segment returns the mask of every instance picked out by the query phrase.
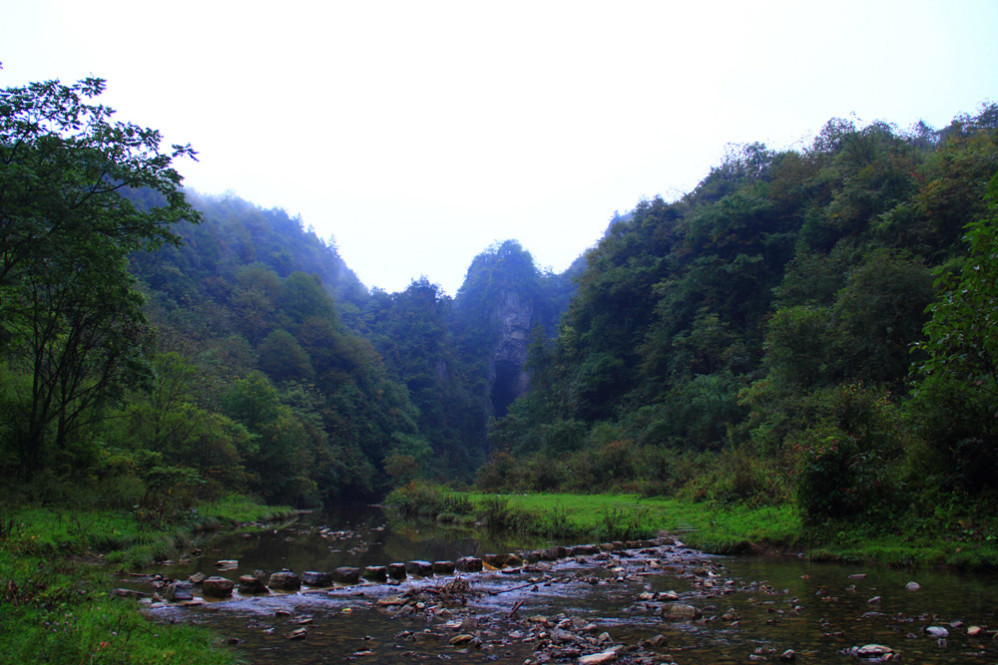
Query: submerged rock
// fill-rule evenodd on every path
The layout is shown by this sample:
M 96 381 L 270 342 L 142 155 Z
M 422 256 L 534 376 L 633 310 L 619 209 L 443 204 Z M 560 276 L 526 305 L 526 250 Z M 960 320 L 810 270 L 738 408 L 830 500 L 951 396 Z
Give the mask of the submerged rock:
M 662 619 L 668 621 L 690 621 L 695 620 L 701 617 L 702 613 L 700 609 L 694 606 L 688 604 L 676 602 L 666 603 L 662 608 Z

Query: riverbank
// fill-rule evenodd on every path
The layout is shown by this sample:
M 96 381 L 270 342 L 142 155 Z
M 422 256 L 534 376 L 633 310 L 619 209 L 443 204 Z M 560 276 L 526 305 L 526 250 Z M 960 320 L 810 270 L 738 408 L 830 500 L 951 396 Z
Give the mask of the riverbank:
M 414 484 L 393 493 L 386 502 L 407 517 L 421 517 L 464 524 L 481 523 L 493 529 L 514 531 L 555 539 L 600 541 L 649 537 L 663 530 L 676 535 L 690 546 L 713 554 L 773 553 L 800 556 L 811 560 L 850 563 L 873 563 L 905 567 L 934 566 L 967 569 L 998 569 L 998 539 L 993 518 L 983 516 L 974 520 L 959 514 L 910 515 L 905 521 L 883 526 L 845 522 L 825 524 L 820 528 L 804 526 L 794 505 L 758 506 L 696 502 L 672 498 L 617 494 L 521 494 L 509 495 L 451 491 L 436 486 Z
M 285 519 L 296 513 L 291 509 L 258 505 L 240 496 L 231 496 L 216 502 L 204 504 L 168 524 L 150 525 L 139 520 L 137 513 L 117 510 L 28 506 L 6 508 L 0 519 L 0 614 L 4 628 L 0 633 L 0 651 L 13 662 L 94 663 L 174 663 L 186 665 L 220 665 L 238 662 L 235 652 L 221 647 L 209 632 L 192 627 L 154 624 L 141 615 L 133 600 L 110 596 L 113 573 L 135 568 L 173 554 L 200 531 Z

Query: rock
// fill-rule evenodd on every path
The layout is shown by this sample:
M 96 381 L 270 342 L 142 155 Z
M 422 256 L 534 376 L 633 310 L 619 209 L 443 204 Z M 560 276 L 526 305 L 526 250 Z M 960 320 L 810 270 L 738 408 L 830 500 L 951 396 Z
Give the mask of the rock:
M 896 652 L 890 647 L 878 644 L 869 644 L 861 646 L 855 646 L 849 649 L 844 650 L 843 653 L 859 658 L 869 659 L 874 662 L 882 662 L 892 660 L 896 657 Z
M 984 632 L 984 628 L 976 625 L 968 626 L 967 632 L 968 636 L 974 637 L 978 636 Z
M 175 602 L 180 602 L 193 600 L 193 591 L 194 585 L 188 581 L 175 581 L 164 589 L 163 594 L 168 601 Z
M 200 572 L 196 572 L 189 576 L 188 579 L 189 582 L 195 585 L 199 585 L 203 582 L 206 577 L 206 575 Z
M 362 575 L 364 579 L 375 582 L 385 582 L 388 577 L 388 568 L 384 566 L 367 566 L 363 571 Z M 404 574 L 404 566 L 402 571 Z
M 237 569 L 239 564 L 238 560 L 220 560 L 215 563 L 215 568 L 221 572 L 229 571 Z
M 307 636 L 307 627 L 301 627 L 290 632 L 286 637 L 290 640 L 301 639 Z
M 603 663 L 611 662 L 617 658 L 618 653 L 622 647 L 617 646 L 610 649 L 597 653 L 579 657 L 577 662 L 581 665 L 599 665 Z
M 739 616 L 733 608 L 729 608 L 721 617 L 724 621 L 733 622 L 739 620 Z
M 291 590 L 298 590 L 301 586 L 301 580 L 295 573 L 286 569 L 271 574 L 267 585 L 272 589 Z
M 420 560 L 415 560 L 405 563 L 405 570 L 408 574 L 426 577 L 432 576 L 433 572 L 433 566 L 431 562 Z
M 647 646 L 654 648 L 661 648 L 666 646 L 668 642 L 667 638 L 663 634 L 658 634 L 646 641 Z
M 581 556 L 594 555 L 599 552 L 599 548 L 593 544 L 587 544 L 583 545 L 578 545 L 571 548 L 569 552 L 570 556 Z
M 456 565 L 454 561 L 435 561 L 433 564 L 433 573 L 436 575 L 449 575 L 454 573 Z
M 265 594 L 270 591 L 263 582 L 262 578 L 252 575 L 244 575 L 239 577 L 238 590 L 240 594 L 251 595 Z
M 943 638 L 948 637 L 950 631 L 946 628 L 941 626 L 928 626 L 923 629 L 926 634 L 932 637 L 937 638 Z
M 308 571 L 304 571 L 301 577 L 301 582 L 309 586 L 316 587 L 328 587 L 332 586 L 333 580 L 333 576 L 330 572 Z
M 407 569 L 406 563 L 396 562 L 388 565 L 388 574 L 392 579 L 399 580 L 404 580 L 407 576 L 406 567 Z
M 857 574 L 852 574 L 848 576 L 849 579 L 860 580 L 864 579 L 868 576 L 867 575 L 866 573 L 855 573 Z
M 488 566 L 495 569 L 499 569 L 506 565 L 506 559 L 507 555 L 501 554 L 489 553 L 482 557 L 484 565 Z
M 672 621 L 690 621 L 695 620 L 701 617 L 702 613 L 700 609 L 692 605 L 676 602 L 665 604 L 662 608 L 662 614 L 663 620 Z
M 475 639 L 475 635 L 464 633 L 466 634 L 460 634 L 453 637 L 449 640 L 449 644 L 456 646 L 466 644 L 471 642 Z
M 475 573 L 483 571 L 483 562 L 481 558 L 470 556 L 460 557 L 456 562 L 456 570 L 462 572 Z
M 213 576 L 205 579 L 202 583 L 202 592 L 206 595 L 218 598 L 224 598 L 230 596 L 235 586 L 234 580 L 219 576 Z
M 567 548 L 560 546 L 552 546 L 542 551 L 542 558 L 545 560 L 552 561 L 566 557 L 568 553 Z
M 504 565 L 511 567 L 518 567 L 523 565 L 524 563 L 523 559 L 518 555 L 514 553 L 507 553 L 505 557 Z
M 796 660 L 796 652 L 792 649 L 788 649 L 780 655 L 780 660 L 786 662 L 790 662 Z
M 140 598 L 147 598 L 151 596 L 151 594 L 145 592 L 124 588 L 115 588 L 108 595 L 121 597 Z
M 331 574 L 331 580 L 343 584 L 355 584 L 359 582 L 360 578 L 360 569 L 355 567 L 347 567 L 346 566 L 336 568 Z
M 679 595 L 674 591 L 669 591 L 659 592 L 656 597 L 657 602 L 670 602 L 675 601 L 679 599 Z
M 910 591 L 916 591 L 920 590 L 921 586 L 916 582 L 912 581 L 906 584 L 906 589 Z

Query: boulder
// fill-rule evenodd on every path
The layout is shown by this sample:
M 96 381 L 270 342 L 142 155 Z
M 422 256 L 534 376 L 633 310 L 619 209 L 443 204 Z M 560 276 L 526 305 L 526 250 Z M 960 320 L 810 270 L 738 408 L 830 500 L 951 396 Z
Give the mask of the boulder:
M 268 585 L 271 589 L 292 590 L 298 590 L 301 586 L 301 580 L 295 573 L 286 569 L 271 574 Z
M 405 563 L 397 562 L 388 565 L 388 574 L 392 579 L 399 580 L 405 579 L 407 575 L 407 567 Z
M 332 586 L 333 580 L 333 575 L 327 572 L 311 571 L 304 571 L 301 577 L 301 582 L 306 585 L 314 587 L 328 587 Z
M 234 580 L 219 576 L 212 576 L 205 579 L 202 583 L 202 592 L 206 595 L 218 598 L 224 598 L 230 596 L 235 586 Z
M 331 576 L 333 581 L 343 584 L 357 584 L 360 580 L 360 569 L 355 567 L 338 567 L 333 571 Z

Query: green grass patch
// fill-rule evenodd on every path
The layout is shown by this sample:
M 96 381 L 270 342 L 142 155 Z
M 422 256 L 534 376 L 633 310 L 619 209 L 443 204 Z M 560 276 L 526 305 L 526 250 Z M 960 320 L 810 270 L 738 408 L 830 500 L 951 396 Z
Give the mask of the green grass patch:
M 297 511 L 259 505 L 243 497 L 233 496 L 200 506 L 165 526 L 143 522 L 131 511 L 23 506 L 0 513 L 0 651 L 11 662 L 91 663 L 174 663 L 188 665 L 219 665 L 237 662 L 236 652 L 217 643 L 208 631 L 189 626 L 155 624 L 142 616 L 133 601 L 108 596 L 114 571 L 134 568 L 177 552 L 198 530 L 288 518 Z

